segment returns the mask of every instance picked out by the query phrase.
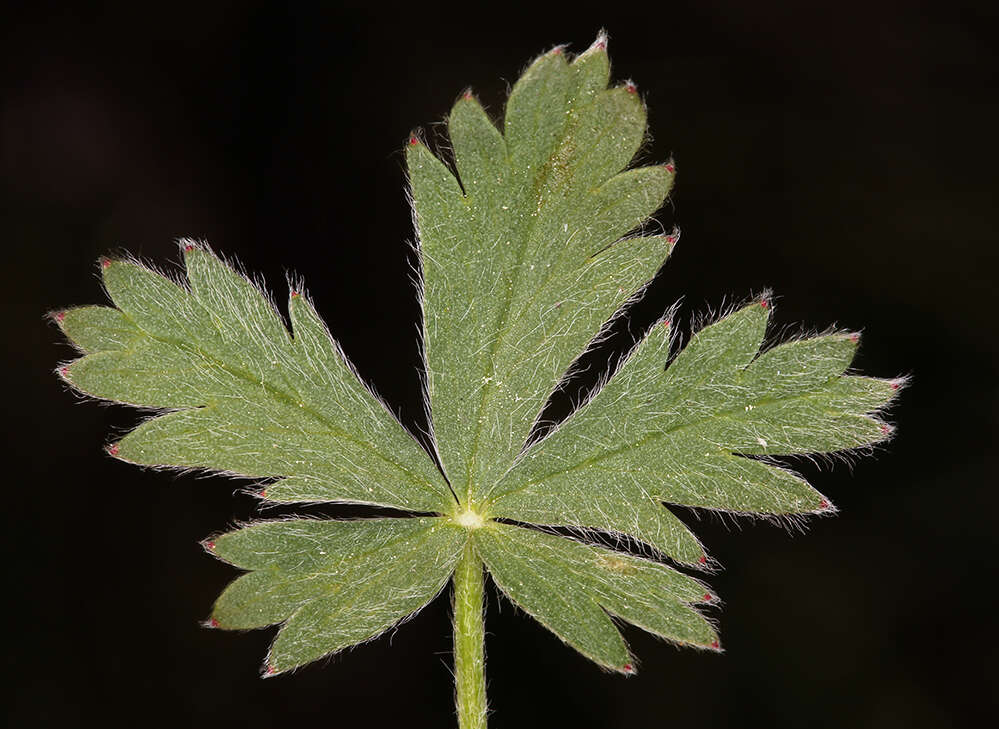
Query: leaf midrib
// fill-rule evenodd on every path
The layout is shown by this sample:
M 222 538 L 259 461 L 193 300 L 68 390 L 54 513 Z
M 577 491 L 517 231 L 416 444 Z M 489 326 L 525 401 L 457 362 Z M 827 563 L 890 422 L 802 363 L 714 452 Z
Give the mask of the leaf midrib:
M 407 476 L 410 482 L 419 487 L 429 486 L 435 494 L 443 496 L 428 482 L 412 473 L 409 469 L 384 455 L 371 442 L 359 439 L 343 429 L 337 427 L 322 414 L 302 398 L 297 399 L 263 379 L 259 378 L 240 368 L 233 366 L 196 344 L 192 346 L 189 342 L 155 335 L 144 328 L 126 312 L 122 311 L 124 315 L 140 332 L 151 340 L 181 351 L 192 351 L 229 374 L 262 389 L 270 396 L 285 406 L 294 406 L 296 412 L 301 412 L 320 424 L 330 433 L 362 447 L 379 459 L 388 464 Z M 178 410 L 192 410 L 215 407 L 210 403 L 194 408 L 181 408 Z M 271 474 L 277 478 L 288 474 Z M 289 334 L 288 345 L 294 341 Z
M 583 460 L 566 469 L 553 471 L 544 474 L 501 494 L 496 500 L 502 499 L 538 484 L 549 478 L 560 476 L 591 466 L 627 451 L 639 448 L 657 439 L 673 435 L 686 429 L 714 420 L 729 417 L 732 413 L 737 413 L 747 405 L 775 404 L 820 397 L 827 393 L 820 391 L 818 392 L 803 393 L 790 397 L 769 399 L 765 396 L 751 402 L 745 402 L 722 411 L 717 411 L 708 416 L 682 423 L 666 430 L 653 431 L 636 441 L 625 444 Z M 826 387 L 839 378 L 835 377 L 827 381 L 822 387 Z M 721 448 L 721 452 L 734 453 L 731 449 Z M 489 500 L 486 505 L 492 505 L 495 501 Z
M 332 612 L 331 616 L 343 613 L 344 609 L 356 605 L 362 597 L 375 587 L 378 578 L 386 577 L 408 566 L 405 562 L 394 562 L 389 569 L 379 571 L 375 573 L 375 579 L 369 580 L 358 588 L 353 595 L 353 599 L 346 601 L 336 608 L 338 609 Z M 295 609 L 287 619 L 287 622 L 291 620 L 305 608 L 308 603 L 304 603 Z M 424 542 L 430 535 L 432 530 L 428 530 L 424 535 Z M 328 595 L 313 600 L 331 599 L 332 595 Z M 415 556 L 416 549 L 414 548 L 407 556 L 411 557 Z M 444 579 L 445 582 L 450 575 L 450 573 Z M 456 558 L 456 554 L 451 556 Z M 371 633 L 368 637 L 376 633 Z M 405 597 L 411 597 L 410 594 Z
M 400 535 L 391 539 L 379 546 L 349 555 L 352 560 L 360 561 L 372 558 L 382 551 L 409 540 L 415 541 L 411 549 L 406 551 L 410 554 L 422 547 L 439 524 L 429 524 L 422 529 L 406 535 Z M 274 578 L 273 587 L 281 587 L 293 581 L 282 577 L 294 577 L 301 578 L 297 582 L 323 577 L 334 578 L 338 571 L 316 569 L 304 570 L 300 572 L 275 566 L 254 568 L 247 568 L 247 574 L 256 574 L 263 573 Z M 330 589 L 317 596 L 308 598 L 292 610 L 287 619 L 289 619 L 306 604 L 315 600 L 333 597 L 347 584 L 346 580 L 331 585 Z M 258 604 L 266 599 L 271 593 L 257 593 L 241 605 L 248 607 Z M 349 565 L 348 569 L 338 574 L 344 575 L 357 568 L 355 565 Z M 387 570 L 375 571 L 375 575 L 382 574 Z M 331 556 L 335 553 L 331 551 Z
M 547 583 L 548 579 L 538 570 L 531 565 L 531 561 L 518 550 L 510 548 L 505 542 L 516 543 L 512 537 L 495 528 L 490 528 L 490 532 L 496 539 L 496 545 L 515 565 L 515 569 L 521 569 L 532 573 L 539 578 L 541 582 Z M 567 613 L 573 614 L 573 602 L 564 598 L 558 591 L 549 591 L 548 595 L 554 598 L 565 607 Z M 587 590 L 586 598 L 596 609 L 603 610 L 602 606 L 596 601 L 592 597 Z M 548 622 L 532 612 L 533 617 L 554 632 L 558 633 Z M 580 651 L 599 663 L 603 663 L 602 660 L 584 650 L 582 646 L 576 646 Z M 583 583 L 584 587 L 588 587 L 588 580 L 578 580 Z M 578 573 L 570 569 L 574 576 L 579 577 Z M 515 604 L 519 604 L 515 599 Z
M 564 557 L 556 552 L 553 556 L 546 559 L 560 563 L 564 570 L 571 573 L 595 595 L 601 596 L 601 588 L 610 593 L 607 597 L 625 602 L 629 600 L 636 600 L 645 606 L 655 610 L 656 604 L 644 600 L 645 595 L 654 595 L 657 590 L 650 590 L 647 582 L 642 579 L 643 575 L 637 575 L 633 580 L 643 583 L 643 589 L 636 595 L 628 594 L 622 591 L 620 587 L 603 582 L 592 574 L 585 571 L 579 564 Z M 672 601 L 684 605 L 693 605 L 676 593 L 676 589 L 671 586 L 659 584 L 660 591 L 668 593 Z M 637 571 L 645 569 L 656 571 L 664 567 L 655 563 L 634 566 Z M 502 530 L 492 529 L 493 533 L 501 536 L 504 540 L 516 544 L 515 538 Z M 589 597 L 594 602 L 607 610 L 606 606 L 599 598 Z M 619 558 L 623 558 L 631 556 L 623 553 L 613 555 Z M 564 537 L 558 537 L 571 542 L 575 541 Z M 576 542 L 582 546 L 589 548 L 589 545 Z M 595 565 L 593 569 L 601 569 Z M 522 529 L 524 527 L 510 527 Z
M 476 418 L 475 433 L 467 462 L 466 481 L 466 504 L 471 503 L 473 488 L 473 473 L 479 450 L 481 435 L 484 430 L 482 420 L 487 403 L 491 403 L 498 388 L 495 381 L 497 354 L 513 326 L 507 327 L 514 299 L 514 287 L 510 287 L 505 300 L 498 329 L 489 352 L 489 369 L 484 375 L 488 380 L 483 386 Z M 523 235 L 518 248 L 515 270 L 519 271 L 523 265 L 528 243 L 541 217 L 540 212 L 533 216 Z M 533 195 L 531 199 L 540 205 L 542 201 L 540 192 L 550 177 L 554 167 L 551 153 L 535 179 Z M 519 310 L 518 318 L 547 286 L 554 274 L 554 265 L 553 272 L 549 274 L 542 285 L 534 291 L 526 305 Z M 555 150 L 564 141 L 568 133 L 566 130 L 571 122 L 569 115 L 560 133 L 561 135 L 555 146 Z M 504 135 L 504 149 L 508 168 L 512 169 L 512 158 Z M 568 245 L 559 253 L 557 263 L 561 264 Z M 598 141 L 607 133 L 606 127 L 598 137 Z M 592 146 L 583 158 L 592 153 Z M 535 112 L 535 118 L 540 112 Z

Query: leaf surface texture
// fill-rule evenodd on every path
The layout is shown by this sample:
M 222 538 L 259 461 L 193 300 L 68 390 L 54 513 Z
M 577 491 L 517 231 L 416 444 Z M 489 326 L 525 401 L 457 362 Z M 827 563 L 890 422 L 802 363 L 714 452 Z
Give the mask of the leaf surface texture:
M 433 443 L 445 473 L 358 376 L 307 298 L 296 291 L 288 297 L 288 324 L 261 288 L 200 243 L 185 242 L 183 281 L 129 260 L 103 261 L 103 281 L 115 307 L 71 308 L 55 317 L 83 356 L 60 370 L 66 381 L 89 395 L 152 410 L 153 416 L 109 449 L 117 458 L 146 466 L 204 470 L 266 481 L 260 496 L 271 502 L 336 502 L 396 508 L 410 516 L 342 521 L 296 519 L 255 523 L 211 541 L 212 553 L 247 572 L 225 590 L 213 610 L 212 623 L 227 630 L 281 625 L 268 659 L 268 672 L 286 671 L 377 636 L 427 604 L 445 586 L 461 553 L 478 555 L 504 594 L 567 644 L 606 669 L 630 674 L 635 663 L 614 620 L 625 621 L 673 643 L 717 650 L 718 634 L 699 609 L 716 598 L 703 584 L 666 563 L 698 569 L 709 562 L 704 548 L 681 518 L 686 507 L 789 519 L 833 511 L 830 501 L 778 459 L 868 449 L 892 436 L 879 413 L 896 396 L 900 381 L 857 376 L 847 371 L 857 348 L 857 335 L 837 331 L 769 346 L 764 342 L 773 307 L 765 295 L 699 329 L 681 349 L 670 322 L 661 321 L 637 341 L 629 356 L 569 417 L 541 438 L 532 437 L 546 403 L 664 264 L 677 240 L 651 219 L 673 187 L 673 163 L 631 167 L 646 135 L 646 107 L 633 84 L 612 85 L 604 40 L 572 59 L 559 48 L 536 59 L 513 86 L 501 124 L 493 122 L 471 92 L 456 101 L 446 124 L 452 154 L 440 157 L 414 135 L 405 154 L 419 245 L 426 384 Z M 597 546 L 598 534 L 614 539 L 614 548 Z

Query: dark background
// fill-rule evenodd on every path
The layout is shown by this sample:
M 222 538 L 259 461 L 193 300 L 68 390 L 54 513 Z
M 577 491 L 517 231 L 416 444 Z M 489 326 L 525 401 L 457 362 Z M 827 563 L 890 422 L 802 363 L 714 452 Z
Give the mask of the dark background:
M 78 401 L 51 373 L 72 352 L 42 315 L 59 306 L 103 302 L 94 264 L 99 255 L 124 249 L 158 262 L 176 261 L 175 237 L 197 236 L 264 275 L 283 301 L 285 271 L 301 272 L 332 330 L 359 367 L 409 423 L 419 416 L 415 297 L 407 282 L 409 219 L 401 150 L 411 129 L 439 121 L 468 84 L 498 117 L 507 88 L 530 58 L 560 42 L 579 52 L 606 26 L 616 79 L 633 78 L 650 107 L 651 137 L 642 159 L 678 161 L 678 188 L 659 220 L 683 229 L 683 240 L 634 323 L 683 295 L 682 320 L 772 285 L 778 297 L 777 325 L 863 329 L 858 368 L 877 376 L 913 375 L 913 383 L 891 415 L 900 428 L 894 444 L 852 466 L 804 469 L 843 511 L 837 519 L 814 520 L 805 536 L 766 524 L 702 519 L 694 528 L 726 569 L 710 580 L 727 603 L 719 615 L 725 656 L 673 649 L 629 627 L 624 630 L 642 663 L 634 679 L 606 676 L 488 590 L 488 672 L 494 727 L 959 727 L 995 705 L 995 471 L 999 346 L 995 324 L 997 64 L 994 15 L 955 3 L 838 3 L 793 13 L 760 3 L 659 2 L 652 11 L 619 3 L 600 11 L 500 4 L 311 10 L 246 2 L 9 11 L 3 20 L 0 180 L 4 246 L 6 409 L 5 709 L 9 726 L 368 726 L 453 727 L 448 598 L 444 595 L 396 633 L 290 676 L 261 682 L 258 671 L 273 630 L 233 635 L 198 626 L 234 570 L 205 556 L 197 541 L 256 512 L 236 482 L 140 471 L 103 455 L 102 446 L 137 422 L 135 412 Z

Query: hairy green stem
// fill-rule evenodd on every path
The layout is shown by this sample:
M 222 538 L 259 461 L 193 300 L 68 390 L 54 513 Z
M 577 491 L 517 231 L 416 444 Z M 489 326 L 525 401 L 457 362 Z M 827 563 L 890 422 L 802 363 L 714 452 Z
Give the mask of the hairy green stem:
M 470 539 L 457 565 L 454 576 L 454 650 L 456 693 L 456 705 L 460 729 L 485 729 L 487 725 L 486 690 L 484 667 L 484 634 L 483 565 Z

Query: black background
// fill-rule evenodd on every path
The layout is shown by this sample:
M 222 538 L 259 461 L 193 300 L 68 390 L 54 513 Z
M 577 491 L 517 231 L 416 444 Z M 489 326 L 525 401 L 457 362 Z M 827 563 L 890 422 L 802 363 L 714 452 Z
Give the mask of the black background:
M 124 249 L 158 262 L 177 260 L 176 237 L 200 237 L 265 276 L 283 301 L 285 271 L 303 273 L 320 310 L 352 359 L 409 423 L 419 416 L 415 296 L 407 281 L 409 223 L 401 149 L 411 128 L 440 121 L 467 84 L 498 117 L 507 88 L 530 58 L 560 42 L 579 52 L 606 26 L 616 79 L 633 78 L 650 107 L 651 138 L 641 157 L 653 163 L 674 155 L 679 171 L 676 191 L 658 219 L 683 229 L 683 239 L 633 324 L 683 295 L 682 320 L 773 286 L 777 296 L 776 325 L 864 330 L 857 367 L 877 376 L 914 376 L 892 416 L 900 429 L 893 445 L 852 466 L 804 469 L 843 511 L 837 519 L 814 520 L 805 536 L 766 524 L 702 519 L 694 528 L 726 569 L 710 580 L 727 603 L 719 616 L 726 655 L 682 651 L 625 628 L 642 665 L 631 680 L 603 674 L 488 590 L 488 672 L 494 727 L 756 726 L 877 727 L 964 727 L 995 698 L 994 510 L 998 340 L 995 323 L 997 63 L 993 15 L 955 4 L 838 3 L 792 12 L 757 3 L 659 2 L 654 9 L 508 5 L 379 7 L 318 11 L 253 3 L 185 3 L 13 11 L 4 20 L 0 157 L 4 259 L 7 430 L 5 685 L 8 726 L 369 726 L 452 727 L 449 603 L 444 595 L 397 632 L 294 675 L 261 682 L 257 673 L 273 631 L 230 634 L 198 626 L 234 571 L 202 553 L 198 540 L 256 512 L 237 482 L 141 471 L 104 456 L 102 446 L 138 421 L 130 410 L 77 401 L 51 373 L 71 353 L 43 314 L 61 306 L 103 302 L 94 261 L 102 254 Z

